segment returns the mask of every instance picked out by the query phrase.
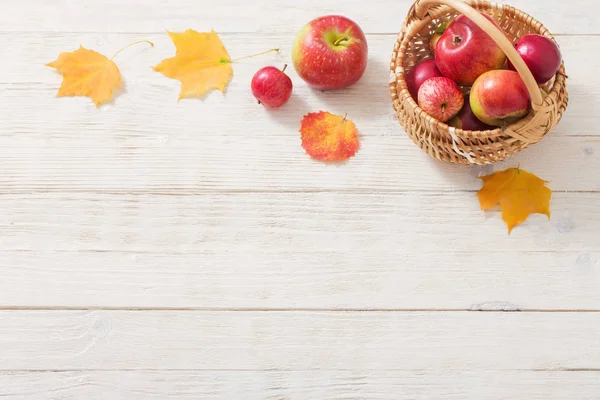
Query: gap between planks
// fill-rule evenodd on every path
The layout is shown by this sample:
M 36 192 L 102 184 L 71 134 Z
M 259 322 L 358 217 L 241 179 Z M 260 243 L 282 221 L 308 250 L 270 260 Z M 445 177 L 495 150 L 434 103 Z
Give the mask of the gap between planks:
M 418 193 L 441 196 L 452 193 L 477 193 L 480 189 L 370 189 L 285 189 L 281 190 L 271 189 L 225 189 L 221 190 L 213 189 L 194 191 L 182 188 L 175 189 L 171 188 L 164 190 L 124 190 L 120 191 L 110 190 L 85 190 L 71 189 L 67 190 L 63 189 L 49 190 L 2 190 L 0 187 L 0 196 L 57 194 L 64 195 L 75 194 L 98 195 L 125 196 L 156 196 L 179 197 L 199 197 L 209 195 L 265 194 L 321 194 L 325 193 L 344 194 L 409 194 Z M 562 193 L 599 194 L 600 190 L 579 190 L 552 190 L 553 193 Z
M 233 313 L 257 313 L 262 312 L 285 313 L 289 312 L 302 313 L 361 313 L 365 312 L 374 313 L 422 313 L 426 312 L 435 313 L 443 312 L 456 313 L 484 312 L 487 313 L 509 313 L 513 312 L 524 313 L 600 313 L 600 309 L 548 309 L 512 308 L 500 309 L 491 307 L 487 309 L 485 304 L 479 304 L 467 309 L 462 308 L 348 308 L 263 308 L 259 307 L 255 308 L 250 307 L 246 308 L 236 307 L 130 307 L 126 306 L 120 307 L 105 307 L 101 306 L 93 307 L 61 306 L 0 306 L 0 311 L 127 311 L 142 312 L 167 311 Z
M 117 369 L 100 369 L 96 368 L 92 369 L 26 369 L 4 370 L 0 368 L 0 375 L 7 374 L 47 373 L 87 372 L 139 372 L 143 373 L 150 372 L 241 372 L 312 372 L 316 371 L 339 372 L 353 372 L 357 370 L 353 368 L 344 369 L 338 368 L 280 369 L 282 368 L 250 369 L 245 368 L 217 369 L 212 368 L 208 369 L 199 368 L 195 369 L 169 368 L 159 369 L 148 368 L 136 369 L 129 368 Z M 600 368 L 536 368 L 534 369 L 497 369 L 491 370 L 487 369 L 484 371 L 520 371 L 543 372 L 600 372 Z M 430 370 L 424 369 L 402 369 L 386 368 L 385 371 L 400 371 L 418 373 L 425 373 Z M 460 371 L 470 371 L 468 370 L 453 370 L 453 372 Z M 380 369 L 375 370 L 380 372 Z

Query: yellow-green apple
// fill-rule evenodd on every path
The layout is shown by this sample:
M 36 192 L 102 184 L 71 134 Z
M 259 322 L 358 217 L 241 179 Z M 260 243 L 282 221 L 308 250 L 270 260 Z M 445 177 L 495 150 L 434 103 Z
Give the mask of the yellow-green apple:
M 464 102 L 464 97 L 458 85 L 452 80 L 446 77 L 433 77 L 423 82 L 418 92 L 418 104 L 425 112 L 438 120 L 442 122 L 446 122 L 457 114 L 463 106 Z
M 449 23 L 445 22 L 438 26 L 434 32 L 434 33 L 430 38 L 430 49 L 434 54 L 437 43 L 442 35 L 446 29 Z
M 322 90 L 329 90 L 342 89 L 350 86 L 357 82 L 363 75 L 366 69 L 368 56 L 368 47 L 366 38 L 362 30 L 357 23 L 346 17 L 338 15 L 327 15 L 313 20 L 306 24 L 297 35 L 292 45 L 292 59 L 294 67 L 301 78 L 311 87 Z
M 479 120 L 489 125 L 498 126 L 503 126 L 517 121 L 529 113 L 531 102 L 530 95 L 523 81 L 517 72 L 510 70 L 494 70 L 482 74 L 474 83 L 470 92 L 470 104 L 473 112 Z
M 505 63 L 506 57 L 504 53 L 488 34 L 464 15 L 459 15 L 451 22 L 437 42 L 435 53 L 436 64 L 443 75 L 452 79 L 460 85 L 469 86 L 483 73 L 492 70 L 501 69 Z M 502 28 L 487 14 L 481 13 L 499 29 Z
M 556 73 L 560 67 L 562 60 L 562 56 L 558 46 L 555 41 L 545 36 L 537 34 L 527 34 L 519 38 L 515 46 L 516 50 L 521 56 L 526 64 L 529 68 L 537 82 L 541 84 L 550 80 Z M 510 69 L 515 70 L 514 66 L 509 60 L 508 65 Z
M 458 114 L 448 121 L 448 125 L 452 126 L 459 129 L 474 131 L 479 131 L 495 129 L 495 127 L 486 124 L 481 121 L 476 117 L 471 108 L 469 94 L 465 94 L 464 99 L 464 104 L 462 108 Z
M 435 60 L 429 59 L 420 62 L 408 71 L 405 77 L 406 82 L 408 90 L 413 99 L 418 100 L 418 91 L 423 82 L 424 82 L 429 78 L 443 76 L 439 70 L 436 65 Z

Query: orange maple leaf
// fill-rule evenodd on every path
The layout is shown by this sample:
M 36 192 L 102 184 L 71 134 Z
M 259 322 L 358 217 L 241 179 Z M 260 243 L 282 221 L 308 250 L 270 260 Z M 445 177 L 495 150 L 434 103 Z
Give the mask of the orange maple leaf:
M 63 77 L 63 81 L 57 95 L 60 97 L 65 96 L 89 96 L 97 107 L 106 102 L 112 97 L 114 90 L 122 88 L 122 83 L 120 71 L 114 62 L 103 55 L 93 50 L 88 50 L 81 46 L 78 50 L 71 52 L 62 52 L 56 60 L 45 65 L 55 68 Z
M 359 148 L 358 132 L 355 124 L 344 116 L 332 114 L 328 112 L 321 111 L 306 114 L 301 122 L 301 126 L 300 130 L 301 134 L 302 146 L 311 157 L 325 161 L 340 161 L 354 156 Z
M 103 55 L 93 50 L 87 49 L 80 45 L 79 49 L 71 52 L 62 52 L 55 61 L 45 64 L 48 66 L 56 69 L 63 77 L 63 81 L 59 90 L 57 96 L 89 96 L 97 107 L 111 99 L 115 91 L 122 88 L 123 84 L 120 72 L 116 64 L 112 61 L 116 55 L 126 48 L 135 44 L 144 42 L 154 46 L 153 43 L 144 40 L 132 43 L 124 47 L 115 53 L 110 59 Z
M 218 35 L 214 30 L 207 33 L 199 33 L 191 28 L 181 33 L 168 33 L 176 48 L 176 57 L 165 59 L 155 66 L 154 70 L 170 78 L 180 80 L 181 86 L 179 100 L 185 97 L 199 97 L 211 90 L 218 90 L 223 92 L 232 78 L 233 72 L 229 55 Z
M 509 235 L 513 228 L 527 219 L 530 214 L 543 214 L 550 218 L 550 202 L 552 191 L 544 185 L 548 183 L 533 174 L 519 168 L 510 168 L 480 178 L 484 182 L 483 186 L 477 193 L 481 209 L 485 210 L 500 205 L 502 212 L 502 217 L 508 227 Z

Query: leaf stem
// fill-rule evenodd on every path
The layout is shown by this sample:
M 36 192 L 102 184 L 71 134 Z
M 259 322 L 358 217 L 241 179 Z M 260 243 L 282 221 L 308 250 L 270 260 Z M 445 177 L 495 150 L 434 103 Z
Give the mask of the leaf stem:
M 110 59 L 111 60 L 112 60 L 120 53 L 124 50 L 134 45 L 142 43 L 147 43 L 151 45 L 153 48 L 154 44 L 153 43 L 147 40 L 141 40 L 129 44 L 117 51 Z
M 274 52 L 279 52 L 279 48 L 275 48 L 259 53 L 242 57 L 232 60 L 230 60 L 230 63 L 236 62 L 240 60 L 253 57 L 258 56 L 271 52 L 276 51 Z

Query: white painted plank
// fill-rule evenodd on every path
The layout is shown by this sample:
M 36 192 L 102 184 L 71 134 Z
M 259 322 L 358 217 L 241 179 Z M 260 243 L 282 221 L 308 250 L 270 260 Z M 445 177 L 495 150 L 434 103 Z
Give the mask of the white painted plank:
M 0 374 L 0 395 L 13 400 L 47 400 L 50 392 L 58 399 L 117 400 L 194 400 L 202 399 L 221 400 L 241 399 L 248 400 L 324 400 L 358 399 L 391 400 L 436 399 L 445 400 L 494 400 L 517 399 L 540 400 L 593 400 L 600 391 L 600 372 L 590 371 L 579 372 L 565 371 L 474 371 L 439 370 L 412 371 L 366 370 L 356 366 L 350 371 L 137 371 L 8 372 Z
M 158 193 L 176 195 L 185 195 L 219 191 L 313 191 L 317 190 L 368 191 L 374 190 L 391 192 L 420 191 L 444 192 L 451 191 L 477 191 L 483 184 L 478 176 L 518 165 L 548 181 L 548 187 L 555 191 L 600 191 L 600 181 L 586 172 L 600 171 L 600 138 L 551 137 L 511 159 L 491 166 L 465 166 L 438 162 L 429 157 L 400 132 L 395 136 L 363 137 L 361 151 L 352 159 L 341 165 L 326 164 L 309 158 L 300 144 L 299 134 L 268 137 L 249 132 L 248 137 L 230 137 L 217 135 L 195 136 L 171 135 L 132 137 L 82 132 L 45 138 L 43 131 L 33 137 L 20 137 L 19 133 L 0 136 L 0 146 L 4 154 L 0 162 L 0 191 L 11 193 L 86 191 L 131 194 Z
M 46 251 L 53 250 L 138 251 L 147 252 L 264 251 L 311 253 L 321 251 L 352 251 L 387 252 L 394 248 L 403 248 L 408 253 L 438 251 L 508 252 L 513 254 L 528 251 L 598 251 L 598 228 L 600 224 L 600 193 L 555 193 L 551 203 L 552 220 L 539 214 L 531 216 L 523 225 L 516 227 L 510 236 L 498 212 L 481 214 L 476 194 L 469 192 L 442 194 L 407 193 L 387 194 L 358 194 L 324 192 L 320 193 L 254 193 L 210 194 L 202 196 L 118 196 L 103 194 L 52 195 L 2 195 L 0 247 L 5 251 L 12 250 Z M 247 260 L 239 259 L 241 266 Z
M 335 0 L 308 0 L 301 2 L 290 0 L 279 1 L 269 0 L 257 0 L 247 3 L 234 0 L 224 0 L 217 2 L 206 0 L 179 0 L 175 3 L 167 0 L 64 0 L 58 4 L 47 0 L 25 0 L 18 2 L 6 2 L 0 17 L 0 24 L 3 30 L 13 31 L 122 32 L 158 32 L 167 29 L 183 29 L 194 27 L 233 32 L 289 33 L 291 39 L 304 23 L 315 17 L 328 14 L 342 14 L 356 20 L 367 33 L 394 33 L 399 31 L 413 0 L 383 0 L 371 3 L 366 8 L 364 1 L 348 0 L 342 3 Z M 597 3 L 592 0 L 579 0 L 573 5 L 565 1 L 525 0 L 499 1 L 507 3 L 523 10 L 542 22 L 552 31 L 558 33 L 600 33 L 593 10 L 597 9 Z
M 390 246 L 384 251 L 374 251 L 364 248 L 351 251 L 337 248 L 307 252 L 302 249 L 279 251 L 275 248 L 261 250 L 241 249 L 240 241 L 231 241 L 228 248 L 181 253 L 164 253 L 20 251 L 1 251 L 0 256 L 0 307 L 61 307 L 98 308 L 102 307 L 236 309 L 365 309 L 407 310 L 418 309 L 495 310 L 600 310 L 600 252 L 511 252 L 507 245 L 503 251 L 436 250 L 418 251 L 418 247 L 398 241 L 397 246 Z
M 388 92 L 386 63 L 393 41 L 391 37 L 372 36 L 373 61 L 363 80 L 355 87 L 337 93 L 315 93 L 297 80 L 293 68 L 289 70 L 296 83 L 295 95 L 287 106 L 270 114 L 256 103 L 249 92 L 248 82 L 255 70 L 266 63 L 284 64 L 290 55 L 287 51 L 247 60 L 237 66 L 236 75 L 226 97 L 214 92 L 205 101 L 189 100 L 177 101 L 178 83 L 152 71 L 149 67 L 173 52 L 166 33 L 150 37 L 157 42 L 155 50 L 140 46 L 122 54 L 122 67 L 128 91 L 116 100 L 116 105 L 97 110 L 87 98 L 54 98 L 61 77 L 41 63 L 80 43 L 110 52 L 140 37 L 136 35 L 52 35 L 25 35 L 21 40 L 15 35 L 0 36 L 8 47 L 13 39 L 22 41 L 19 57 L 9 58 L 2 79 L 17 83 L 6 83 L 0 106 L 6 113 L 0 124 L 0 148 L 4 149 L 1 163 L 0 189 L 13 192 L 86 190 L 109 191 L 191 193 L 207 190 L 477 190 L 481 185 L 476 175 L 519 164 L 551 182 L 553 190 L 600 190 L 600 181 L 585 174 L 570 174 L 565 171 L 594 171 L 600 168 L 600 141 L 597 128 L 600 118 L 596 110 L 600 81 L 584 58 L 589 40 L 600 42 L 600 37 L 563 37 L 566 53 L 577 56 L 573 65 L 573 100 L 561 124 L 542 142 L 504 163 L 484 168 L 449 165 L 434 161 L 408 139 L 395 119 Z M 361 134 L 361 151 L 341 168 L 309 159 L 300 145 L 298 128 L 303 114 L 320 109 L 342 114 L 346 113 L 356 122 Z M 277 37 L 228 35 L 226 39 L 238 56 L 281 45 Z
M 261 132 L 266 137 L 277 135 L 289 137 L 291 131 L 297 132 L 302 115 L 322 109 L 341 114 L 347 113 L 357 124 L 363 136 L 391 136 L 404 135 L 396 120 L 388 88 L 389 66 L 395 35 L 369 36 L 369 63 L 364 76 L 356 85 L 341 91 L 325 92 L 313 91 L 299 78 L 291 65 L 290 44 L 282 35 L 223 35 L 223 41 L 233 59 L 279 47 L 281 51 L 240 61 L 234 65 L 234 76 L 224 97 L 220 92 L 212 92 L 204 100 L 187 99 L 177 102 L 180 83 L 151 70 L 161 59 L 174 55 L 174 47 L 166 33 L 148 35 L 134 34 L 0 34 L 0 46 L 12 49 L 14 56 L 5 58 L 0 79 L 0 106 L 6 112 L 0 126 L 2 132 L 14 132 L 22 136 L 43 133 L 47 138 L 65 134 L 103 136 L 169 136 L 202 137 L 211 135 L 244 137 Z M 127 91 L 115 99 L 114 103 L 97 110 L 88 98 L 55 98 L 62 77 L 44 64 L 55 59 L 60 52 L 75 50 L 80 44 L 111 56 L 117 49 L 140 39 L 149 39 L 155 43 L 154 49 L 144 44 L 126 50 L 115 59 L 122 73 Z M 567 112 L 551 135 L 599 135 L 600 117 L 596 111 L 600 106 L 600 77 L 588 59 L 589 48 L 600 47 L 600 36 L 572 37 L 558 37 L 567 66 L 570 101 Z M 289 103 L 281 109 L 267 112 L 253 99 L 249 86 L 253 74 L 264 65 L 275 65 L 281 68 L 285 63 L 290 64 L 286 71 L 294 81 L 294 91 Z
M 0 341 L 2 348 L 1 370 L 147 369 L 246 370 L 282 369 L 287 370 L 423 370 L 600 369 L 600 326 L 597 313 L 497 313 L 457 312 L 220 312 L 172 311 L 0 311 Z

